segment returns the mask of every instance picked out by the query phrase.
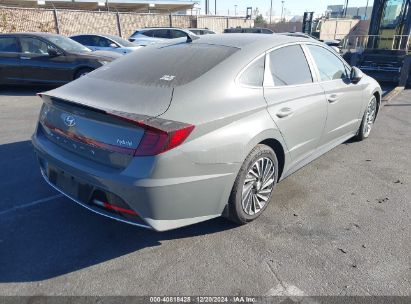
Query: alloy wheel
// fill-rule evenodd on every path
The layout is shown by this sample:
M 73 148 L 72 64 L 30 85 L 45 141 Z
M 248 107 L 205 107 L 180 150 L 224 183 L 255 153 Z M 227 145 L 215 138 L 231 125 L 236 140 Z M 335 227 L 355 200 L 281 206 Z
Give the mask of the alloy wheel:
M 250 168 L 247 174 L 243 185 L 242 192 L 242 206 L 243 210 L 246 214 L 251 216 L 256 214 L 261 211 L 268 202 L 270 198 L 275 182 L 274 180 L 275 176 L 275 168 L 272 160 L 266 157 L 262 157 L 256 161 Z
M 372 98 L 367 108 L 367 109 L 364 125 L 364 137 L 368 137 L 370 133 L 375 119 L 377 106 L 377 103 L 375 98 Z

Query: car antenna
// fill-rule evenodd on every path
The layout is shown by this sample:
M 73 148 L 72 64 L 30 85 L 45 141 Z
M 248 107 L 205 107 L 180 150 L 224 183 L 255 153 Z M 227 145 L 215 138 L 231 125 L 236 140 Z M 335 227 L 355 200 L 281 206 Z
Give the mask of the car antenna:
M 186 34 L 187 38 L 186 43 L 190 43 L 194 41 L 192 40 L 196 40 L 200 38 L 199 36 L 193 34 L 187 33 Z

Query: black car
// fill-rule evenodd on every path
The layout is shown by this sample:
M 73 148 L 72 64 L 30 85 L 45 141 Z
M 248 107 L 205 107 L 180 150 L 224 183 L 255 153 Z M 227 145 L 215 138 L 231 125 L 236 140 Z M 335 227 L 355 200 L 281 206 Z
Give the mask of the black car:
M 271 30 L 266 28 L 244 28 L 238 27 L 236 28 L 228 28 L 224 30 L 224 33 L 254 33 L 267 34 L 271 34 L 275 33 Z
M 121 55 L 110 52 L 94 52 L 69 38 L 60 35 L 47 33 L 13 33 L 11 34 L 0 34 L 0 84 L 47 84 L 60 85 L 71 81 L 82 76 L 95 69 L 121 56 Z

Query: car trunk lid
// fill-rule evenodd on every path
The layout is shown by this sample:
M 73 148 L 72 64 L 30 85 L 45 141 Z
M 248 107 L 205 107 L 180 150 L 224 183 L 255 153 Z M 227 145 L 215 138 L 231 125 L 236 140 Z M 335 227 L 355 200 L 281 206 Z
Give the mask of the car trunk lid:
M 40 115 L 40 122 L 45 136 L 57 145 L 78 155 L 112 167 L 125 168 L 131 160 L 144 135 L 145 129 L 131 121 L 143 122 L 150 120 L 166 111 L 171 101 L 172 89 L 161 89 L 154 92 L 150 89 L 138 88 L 139 95 L 133 94 L 129 86 L 124 86 L 121 96 L 116 96 L 109 87 L 101 84 L 97 86 L 81 79 L 81 85 L 71 85 L 70 91 L 63 87 L 52 91 L 41 94 L 45 102 Z M 84 87 L 84 83 L 89 84 Z
M 173 87 L 153 87 L 141 85 L 134 83 L 128 83 L 116 81 L 89 77 L 89 75 L 87 75 L 56 89 L 43 93 L 43 95 L 57 98 L 81 105 L 90 107 L 95 109 L 108 110 L 114 110 L 122 112 L 157 117 L 167 111 L 172 99 Z M 97 70 L 105 69 L 104 67 Z

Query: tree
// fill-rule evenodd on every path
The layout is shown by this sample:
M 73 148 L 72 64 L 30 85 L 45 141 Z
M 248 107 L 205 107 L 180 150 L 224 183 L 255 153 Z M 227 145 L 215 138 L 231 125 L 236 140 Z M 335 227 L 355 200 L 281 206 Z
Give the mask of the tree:
M 260 14 L 256 16 L 255 21 L 254 19 L 255 24 L 266 24 L 266 22 L 262 15 L 263 14 Z

